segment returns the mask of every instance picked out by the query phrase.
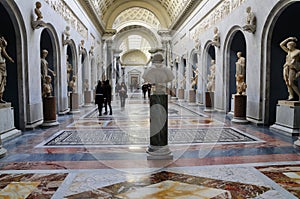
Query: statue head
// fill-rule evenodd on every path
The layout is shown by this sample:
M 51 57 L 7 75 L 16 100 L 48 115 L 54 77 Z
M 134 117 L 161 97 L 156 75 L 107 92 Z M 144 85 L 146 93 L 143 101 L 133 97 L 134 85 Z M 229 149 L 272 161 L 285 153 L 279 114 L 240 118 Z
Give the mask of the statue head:
M 42 7 L 42 6 L 41 2 L 37 1 L 36 4 L 35 2 L 36 8 L 38 8 L 38 9 Z
M 251 7 L 249 5 L 246 9 L 246 12 L 249 13 L 251 12 Z
M 287 43 L 287 48 L 290 50 L 292 50 L 296 48 L 296 43 L 293 41 L 291 41 Z
M 237 52 L 237 56 L 238 58 L 242 57 L 242 52 L 238 51 L 240 52 Z

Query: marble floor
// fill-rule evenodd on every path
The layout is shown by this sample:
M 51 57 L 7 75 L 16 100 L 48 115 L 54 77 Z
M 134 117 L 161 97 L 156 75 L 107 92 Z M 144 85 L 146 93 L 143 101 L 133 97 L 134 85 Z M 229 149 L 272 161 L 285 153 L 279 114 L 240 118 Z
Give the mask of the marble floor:
M 112 198 L 121 199 L 161 199 L 226 198 L 285 199 L 300 198 L 300 150 L 294 147 L 293 143 L 297 137 L 292 137 L 272 130 L 267 127 L 250 124 L 237 124 L 231 123 L 231 115 L 217 112 L 208 113 L 204 111 L 203 105 L 190 104 L 176 100 L 169 100 L 168 113 L 165 117 L 168 119 L 169 146 L 173 155 L 173 159 L 159 160 L 147 160 L 146 150 L 149 143 L 150 125 L 150 107 L 148 99 L 143 99 L 141 93 L 132 93 L 127 100 L 125 108 L 121 108 L 118 99 L 112 101 L 113 115 L 99 116 L 95 105 L 81 107 L 80 113 L 58 116 L 59 126 L 29 130 L 23 132 L 20 136 L 3 141 L 3 147 L 8 151 L 6 156 L 0 159 L 0 199 L 27 199 L 39 198 L 68 199 L 99 198 L 108 199 Z

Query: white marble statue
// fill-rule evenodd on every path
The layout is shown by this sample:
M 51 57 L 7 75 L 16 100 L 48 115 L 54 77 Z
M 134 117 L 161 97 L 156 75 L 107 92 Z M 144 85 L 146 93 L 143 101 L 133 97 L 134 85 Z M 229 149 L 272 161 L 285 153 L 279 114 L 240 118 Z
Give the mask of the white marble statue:
M 216 91 L 215 90 L 215 72 L 216 68 L 215 64 L 215 60 L 211 60 L 210 73 L 208 76 L 208 82 L 206 86 L 207 86 L 207 91 L 212 92 Z
M 291 101 L 295 100 L 295 94 L 297 95 L 299 99 L 298 99 L 300 102 L 300 92 L 298 87 L 296 83 L 295 83 L 297 79 L 300 75 L 300 50 L 296 48 L 297 37 L 289 37 L 280 43 L 280 47 L 287 53 L 285 63 L 283 67 L 283 74 L 284 80 L 287 86 L 289 95 L 288 100 Z
M 44 98 L 51 97 L 52 95 L 52 89 L 53 91 L 52 87 L 51 82 L 52 81 L 51 76 L 47 75 L 46 77 L 45 75 L 45 83 L 44 81 L 43 86 L 42 97 Z
M 71 74 L 73 70 L 73 68 L 71 64 L 69 63 L 68 59 L 68 55 L 66 55 L 66 58 L 67 62 L 66 60 L 67 74 L 67 80 L 68 84 L 71 78 Z
M 251 7 L 247 7 L 246 9 L 247 15 L 246 20 L 246 24 L 247 25 L 243 26 L 243 30 L 253 33 L 255 33 L 256 29 L 256 17 L 252 11 L 251 12 Z
M 7 73 L 6 66 L 6 59 L 13 63 L 14 63 L 14 60 L 8 55 L 6 51 L 7 43 L 7 42 L 4 37 L 1 37 L 0 40 L 0 103 L 6 103 L 3 99 L 3 94 L 5 90 L 6 82 Z
M 171 70 L 165 66 L 163 62 L 164 60 L 162 54 L 158 53 L 154 55 L 152 59 L 152 63 L 151 67 L 147 68 L 144 72 L 143 76 L 142 76 L 145 81 L 150 82 L 153 84 L 155 84 L 156 90 L 155 92 L 158 93 L 165 93 L 166 85 L 166 83 L 171 82 L 174 78 L 174 76 Z
M 192 78 L 192 82 L 191 86 L 194 90 L 195 89 L 197 88 L 198 80 L 199 71 L 197 66 L 196 70 L 193 70 L 194 76 Z
M 72 92 L 73 93 L 77 93 L 77 87 L 76 78 L 77 80 L 76 76 L 72 76 L 72 80 L 69 82 L 69 86 Z
M 237 94 L 245 94 L 245 90 L 247 87 L 248 86 L 243 86 L 241 85 L 246 85 L 244 81 L 245 81 L 246 73 L 246 63 L 245 59 L 242 55 L 242 52 L 237 52 L 237 59 L 238 57 L 236 64 L 236 76 L 235 74 L 236 80 Z
M 63 33 L 63 34 L 65 37 L 63 41 L 63 45 L 65 45 L 70 44 L 71 40 L 70 39 L 70 27 L 68 26 L 67 25 Z
M 48 65 L 48 60 L 47 62 L 46 58 L 48 54 L 48 51 L 44 49 L 43 51 L 42 49 L 41 65 L 41 72 L 42 82 L 44 83 L 46 82 L 45 78 L 48 74 L 49 71 L 55 78 L 56 75 L 54 71 L 50 69 Z

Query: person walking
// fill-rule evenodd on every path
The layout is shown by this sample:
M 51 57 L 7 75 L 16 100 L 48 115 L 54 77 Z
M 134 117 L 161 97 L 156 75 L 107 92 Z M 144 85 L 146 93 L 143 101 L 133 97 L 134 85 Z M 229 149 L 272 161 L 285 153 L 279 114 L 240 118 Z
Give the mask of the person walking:
M 99 79 L 96 89 L 96 93 L 95 104 L 99 105 L 98 106 L 99 117 L 100 116 L 102 116 L 102 111 L 104 100 L 104 90 L 101 82 Z
M 108 114 L 107 110 L 107 106 L 109 106 L 110 114 L 111 116 L 112 114 L 111 99 L 112 93 L 112 89 L 109 83 L 109 80 L 106 80 L 104 83 L 103 87 L 104 91 L 104 99 L 105 111 L 104 113 L 105 115 Z
M 144 100 L 146 98 L 146 94 L 148 90 L 148 84 L 146 82 L 142 85 L 142 89 Z
M 124 108 L 125 106 L 125 99 L 128 97 L 127 92 L 127 87 L 123 81 L 120 86 L 119 94 L 121 103 L 121 108 Z

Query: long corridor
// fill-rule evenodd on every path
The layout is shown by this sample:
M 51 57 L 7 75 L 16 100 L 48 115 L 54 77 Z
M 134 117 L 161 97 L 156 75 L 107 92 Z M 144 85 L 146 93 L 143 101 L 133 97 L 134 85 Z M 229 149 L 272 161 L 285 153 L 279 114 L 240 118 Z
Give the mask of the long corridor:
M 267 127 L 259 127 L 251 124 L 239 125 L 230 122 L 231 116 L 216 112 L 210 113 L 204 112 L 204 106 L 169 99 L 168 110 L 168 124 L 169 146 L 173 154 L 173 160 L 147 160 L 146 150 L 149 143 L 150 121 L 150 107 L 148 98 L 143 99 L 140 92 L 129 93 L 125 108 L 121 110 L 120 103 L 115 95 L 112 103 L 113 115 L 106 115 L 99 117 L 97 107 L 93 104 L 81 108 L 80 114 L 58 116 L 59 126 L 50 128 L 38 128 L 23 132 L 21 136 L 3 142 L 3 147 L 8 150 L 7 155 L 0 160 L 0 198 L 52 198 L 57 199 L 66 198 L 70 199 L 81 198 L 143 198 L 147 199 L 174 198 L 266 198 L 275 199 L 296 198 L 300 197 L 300 157 L 297 149 L 292 146 L 295 138 L 289 137 L 271 130 Z

